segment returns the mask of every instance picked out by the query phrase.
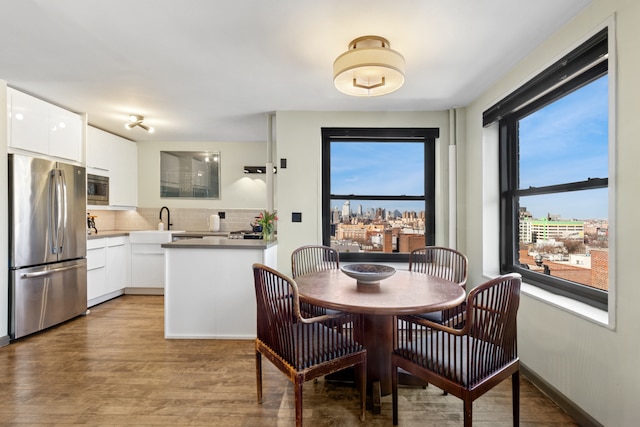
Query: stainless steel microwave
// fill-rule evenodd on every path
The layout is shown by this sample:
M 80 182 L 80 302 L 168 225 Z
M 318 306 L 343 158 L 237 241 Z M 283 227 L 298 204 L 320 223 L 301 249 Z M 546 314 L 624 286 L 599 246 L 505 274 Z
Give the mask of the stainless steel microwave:
M 87 205 L 109 205 L 109 177 L 91 174 L 87 174 Z

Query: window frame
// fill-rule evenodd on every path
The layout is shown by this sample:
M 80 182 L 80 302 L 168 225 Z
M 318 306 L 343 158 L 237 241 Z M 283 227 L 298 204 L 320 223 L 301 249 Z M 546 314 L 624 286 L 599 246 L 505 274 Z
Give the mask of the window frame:
M 521 189 L 518 182 L 519 171 L 518 134 L 518 124 L 521 119 L 537 111 L 601 77 L 609 74 L 608 53 L 608 28 L 604 28 L 577 48 L 528 82 L 504 100 L 485 111 L 483 118 L 485 126 L 498 120 L 499 150 L 500 232 L 500 273 L 516 272 L 521 274 L 527 283 L 556 294 L 571 298 L 602 310 L 608 310 L 608 292 L 570 281 L 534 272 L 522 267 L 518 262 L 517 252 L 519 245 L 519 209 L 518 201 L 520 197 L 594 189 L 609 188 L 609 178 L 592 178 L 582 181 Z M 609 120 L 609 134 L 613 124 Z
M 440 128 L 322 128 L 322 201 L 321 205 L 322 213 L 322 239 L 324 245 L 331 246 L 331 201 L 337 199 L 360 200 L 381 200 L 416 201 L 424 200 L 425 222 L 425 245 L 434 245 L 436 238 L 436 202 L 435 198 L 436 188 L 436 156 L 435 143 L 440 133 Z M 384 195 L 350 195 L 331 194 L 331 143 L 336 141 L 343 142 L 408 142 L 424 144 L 424 195 L 414 196 L 398 195 L 394 196 Z M 408 262 L 409 253 L 374 253 L 370 252 L 358 253 L 340 252 L 341 261 L 380 262 Z

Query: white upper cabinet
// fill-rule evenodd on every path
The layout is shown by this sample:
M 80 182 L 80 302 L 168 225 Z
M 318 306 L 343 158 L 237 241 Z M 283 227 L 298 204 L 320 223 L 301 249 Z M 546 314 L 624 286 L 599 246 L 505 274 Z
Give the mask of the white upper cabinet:
M 83 121 L 81 116 L 16 90 L 8 88 L 8 109 L 10 113 L 9 128 L 9 147 L 42 154 L 54 157 L 71 160 L 82 163 L 83 147 L 82 131 Z
M 48 136 L 48 104 L 38 99 L 14 90 L 8 88 L 8 109 L 10 113 L 10 125 L 9 146 L 39 153 L 48 154 L 49 147 Z
M 116 207 L 125 207 L 136 206 L 138 202 L 137 169 L 137 147 L 136 143 L 125 139 L 114 136 L 112 149 L 110 151 L 110 205 Z
M 137 206 L 138 199 L 137 178 L 137 147 L 136 143 L 90 126 L 87 129 L 87 164 L 88 172 L 109 177 L 109 206 L 113 208 L 125 208 Z
M 49 154 L 56 157 L 75 160 L 81 162 L 82 160 L 82 128 L 83 124 L 81 116 L 56 106 L 49 105 Z
M 89 170 L 88 172 L 99 175 L 109 176 L 110 165 L 109 144 L 112 135 L 108 133 L 91 126 L 87 127 L 87 134 L 86 165 Z

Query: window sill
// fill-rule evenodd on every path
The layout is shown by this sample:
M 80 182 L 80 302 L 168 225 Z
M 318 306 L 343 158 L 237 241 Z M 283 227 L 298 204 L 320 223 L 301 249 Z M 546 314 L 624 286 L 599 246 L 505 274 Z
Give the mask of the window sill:
M 612 328 L 612 325 L 609 321 L 609 313 L 578 301 L 563 296 L 557 295 L 529 284 L 523 282 L 521 289 L 522 294 L 529 296 L 539 301 L 544 302 L 564 311 L 574 314 L 589 321 L 608 328 Z

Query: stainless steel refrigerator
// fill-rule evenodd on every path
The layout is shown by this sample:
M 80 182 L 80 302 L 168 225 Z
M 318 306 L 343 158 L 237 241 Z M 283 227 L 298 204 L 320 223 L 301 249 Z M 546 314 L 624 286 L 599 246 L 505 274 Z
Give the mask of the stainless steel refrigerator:
M 9 268 L 10 286 L 10 336 L 14 339 L 36 332 L 70 319 L 87 311 L 86 228 L 86 181 L 85 168 L 60 162 L 9 153 L 9 240 L 10 262 Z

